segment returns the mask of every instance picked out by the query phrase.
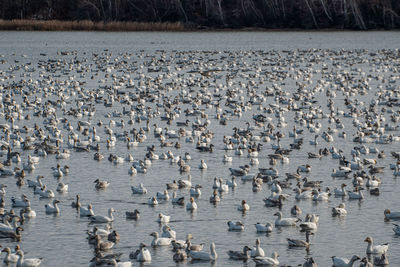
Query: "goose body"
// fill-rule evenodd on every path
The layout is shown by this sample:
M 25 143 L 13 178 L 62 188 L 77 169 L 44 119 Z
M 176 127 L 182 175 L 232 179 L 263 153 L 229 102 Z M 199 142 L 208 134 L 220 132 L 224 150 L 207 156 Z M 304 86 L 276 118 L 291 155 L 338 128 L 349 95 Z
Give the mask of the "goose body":
M 279 258 L 279 256 L 277 252 L 273 252 L 271 256 L 272 257 L 259 257 L 261 256 L 256 257 L 253 259 L 257 266 L 258 265 L 264 265 L 275 266 L 279 265 L 278 256 Z
M 42 181 L 41 180 L 45 177 L 38 175 L 36 179 L 36 181 L 34 181 L 27 179 L 28 187 L 42 187 L 43 185 Z
M 300 219 L 296 218 L 282 218 L 282 214 L 279 210 L 278 212 L 273 215 L 278 217 L 277 218 L 275 221 L 275 226 L 295 226 L 297 222 Z
M 94 211 L 93 213 L 92 205 L 90 204 L 88 204 L 87 208 L 83 207 L 80 207 L 79 212 L 80 210 L 80 215 L 81 217 L 90 216 L 94 216 Z
M 25 218 L 32 219 L 30 218 L 35 218 L 36 216 L 36 212 L 29 207 L 26 207 L 24 210 L 23 217 Z
M 91 222 L 98 223 L 108 223 L 114 221 L 113 212 L 115 212 L 116 211 L 112 208 L 109 208 L 108 211 L 108 216 L 104 216 L 98 215 L 89 217 Z
M 234 175 L 231 179 L 231 181 L 227 180 L 226 183 L 228 186 L 228 187 L 235 188 L 237 187 L 236 178 Z
M 347 196 L 347 191 L 345 189 L 346 185 L 347 186 L 346 184 L 342 184 L 341 187 L 341 189 L 336 188 L 334 189 L 334 193 L 335 197 L 338 197 Z
M 61 193 L 65 193 L 68 192 L 68 188 L 69 188 L 68 184 L 64 184 L 63 182 L 60 182 L 57 187 L 56 191 Z
M 171 216 L 168 216 L 161 213 L 159 213 L 158 217 L 157 222 L 162 223 L 169 223 L 170 221 Z
M 48 189 L 46 189 L 45 186 L 43 190 L 39 192 L 41 198 L 53 198 L 55 197 L 55 193 L 52 190 Z
M 191 175 L 188 175 L 188 179 L 186 180 L 182 179 L 178 180 L 178 184 L 179 188 L 190 188 L 192 185 L 191 179 Z
M 316 190 L 314 190 L 312 191 L 313 197 L 313 201 L 325 201 L 329 200 L 330 194 L 329 192 L 320 192 Z
M 215 244 L 213 243 L 211 243 L 210 248 L 210 253 L 205 252 L 201 251 L 194 251 L 190 250 L 189 254 L 190 256 L 193 260 L 212 261 L 217 260 L 218 256 L 215 249 Z
M 168 225 L 164 225 L 162 229 L 162 232 L 161 237 L 164 238 L 169 238 L 173 240 L 177 239 L 176 238 L 176 232 L 169 227 Z
M 171 238 L 167 238 L 159 237 L 159 234 L 156 232 L 154 232 L 149 235 L 153 236 L 153 240 L 152 241 L 151 246 L 155 247 L 160 246 L 168 246 L 170 245 L 172 240 Z
M 265 255 L 264 251 L 261 247 L 260 244 L 260 240 L 258 237 L 256 240 L 256 245 L 251 251 L 251 257 L 264 257 Z
M 188 210 L 193 211 L 197 209 L 197 205 L 195 201 L 194 203 L 194 198 L 192 197 L 191 196 L 190 201 L 191 202 L 187 203 L 186 208 Z
M 273 225 L 270 223 L 268 222 L 264 225 L 263 225 L 260 223 L 256 223 L 255 225 L 257 232 L 265 232 L 269 233 L 272 232 L 273 228 Z
M 6 254 L 5 258 L 3 260 L 4 263 L 7 264 L 13 263 L 17 263 L 19 258 L 19 255 L 15 254 L 17 253 L 13 254 L 11 253 L 11 249 L 7 247 L 6 247 L 0 252 L 5 252 Z
M 147 189 L 144 187 L 142 183 L 140 183 L 139 186 L 135 187 L 136 186 L 131 186 L 132 193 L 135 194 L 145 194 L 147 193 Z
M 347 215 L 347 212 L 345 208 L 345 204 L 344 203 L 340 203 L 338 207 L 333 207 L 332 210 L 332 216 L 343 216 Z
M 24 253 L 20 250 L 15 254 L 19 256 L 19 258 L 17 262 L 17 267 L 36 267 L 40 265 L 42 261 L 42 259 L 40 258 L 34 258 L 24 259 Z
M 190 196 L 195 197 L 197 197 L 201 196 L 201 192 L 200 188 L 202 188 L 202 186 L 197 184 L 194 188 L 193 185 L 190 189 Z
M 151 206 L 155 206 L 159 204 L 158 203 L 157 198 L 153 196 L 154 197 L 150 197 L 147 202 L 147 204 Z
M 13 197 L 11 199 L 12 203 L 12 207 L 19 207 L 23 208 L 28 207 L 30 206 L 30 202 L 26 196 L 24 195 L 22 195 L 20 200 Z
M 235 223 L 231 221 L 228 221 L 227 224 L 230 232 L 231 231 L 243 231 L 244 229 L 244 224 L 240 221 L 235 222 Z
M 53 200 L 53 205 L 49 204 L 47 204 L 45 205 L 45 209 L 46 213 L 51 214 L 57 214 L 61 211 L 60 210 L 57 204 L 61 202 L 57 200 Z
M 156 198 L 159 200 L 169 200 L 170 197 L 168 191 L 166 190 L 163 191 L 165 192 L 157 192 L 156 194 Z
M 314 196 L 312 196 L 312 191 L 305 191 L 301 192 L 299 188 L 295 188 L 294 191 L 296 192 L 295 199 L 298 200 L 303 200 L 310 199 Z
M 245 200 L 242 200 L 241 204 L 238 206 L 238 210 L 244 212 L 250 210 L 250 206 L 247 204 Z
M 348 194 L 349 199 L 363 199 L 364 197 L 364 196 L 361 190 L 362 190 L 362 188 L 358 188 L 356 192 L 349 191 Z
M 366 251 L 367 254 L 377 254 L 379 255 L 387 253 L 389 246 L 388 244 L 378 245 L 373 245 L 373 241 L 372 237 L 368 236 L 364 241 L 368 243 L 368 245 Z
M 355 262 L 355 261 L 360 259 L 361 258 L 356 255 L 354 255 L 350 260 L 346 258 L 341 258 L 334 256 L 332 258 L 333 267 L 353 267 Z
M 139 262 L 150 262 L 152 258 L 151 259 L 151 254 L 149 250 L 145 247 L 141 247 L 139 252 L 138 255 L 134 258 Z

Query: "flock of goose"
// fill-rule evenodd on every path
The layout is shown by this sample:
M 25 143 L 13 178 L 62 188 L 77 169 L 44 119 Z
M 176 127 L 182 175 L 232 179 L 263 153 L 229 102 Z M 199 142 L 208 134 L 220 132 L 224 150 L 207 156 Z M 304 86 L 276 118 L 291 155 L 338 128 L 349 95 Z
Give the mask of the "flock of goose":
M 16 243 L 15 250 L 4 246 L 4 262 L 21 266 L 37 266 L 46 261 L 46 256 L 24 258 L 24 239 L 32 234 L 29 225 L 46 214 L 46 220 L 63 220 L 73 209 L 79 222 L 87 222 L 87 235 L 80 234 L 93 252 L 89 266 L 130 266 L 135 262 L 151 262 L 163 255 L 155 252 L 162 247 L 172 249 L 172 261 L 183 261 L 253 261 L 256 265 L 317 267 L 320 256 L 313 252 L 321 224 L 339 224 L 321 217 L 322 209 L 330 208 L 332 216 L 343 222 L 363 208 L 364 200 L 375 199 L 387 193 L 380 189 L 382 185 L 400 175 L 399 97 L 400 93 L 397 74 L 398 50 L 363 51 L 341 50 L 195 52 L 113 53 L 105 50 L 98 53 L 80 54 L 75 51 L 61 52 L 53 58 L 41 53 L 40 58 L 3 60 L 0 71 L 0 157 L 0 198 L 0 237 L 8 244 Z M 360 220 L 360 233 L 353 233 L 355 238 L 365 238 L 366 246 L 365 256 L 358 256 L 351 245 L 345 249 L 350 255 L 331 256 L 334 267 L 351 267 L 360 259 L 360 266 L 387 266 L 389 262 L 389 244 L 375 245 L 372 238 L 382 239 L 373 232 L 366 235 L 361 226 L 370 222 Z M 129 224 L 133 221 L 145 223 L 151 238 L 129 240 L 131 254 L 123 255 L 118 244 L 127 238 L 124 232 L 119 232 L 116 223 Z M 289 251 L 304 247 L 304 254 L 293 262 L 281 258 L 274 243 L 268 241 L 270 234 L 282 235 Z M 240 233 L 257 231 L 253 242 L 239 248 L 231 241 L 232 247 L 220 248 L 219 232 L 228 240 Z M 225 219 L 219 230 L 200 225 L 213 220 L 212 210 L 218 210 L 221 205 L 225 211 Z M 195 227 L 178 229 L 177 222 L 202 211 L 205 216 Z M 385 207 L 380 214 L 383 223 L 400 218 L 400 209 Z M 112 201 L 107 201 L 107 193 L 114 187 L 119 187 L 114 200 L 124 203 L 125 210 L 114 209 Z M 335 233 L 326 242 L 330 253 L 335 254 Z M 111 169 L 116 175 L 104 176 L 97 170 Z M 171 216 L 171 207 L 181 207 L 185 211 Z M 107 206 L 107 215 L 94 212 L 100 206 Z M 352 199 L 358 201 L 360 207 L 347 208 Z M 394 224 L 393 233 L 400 236 L 400 225 Z M 38 244 L 29 254 L 39 253 L 42 244 Z M 254 201 L 254 196 L 261 196 L 263 201 Z M 157 207 L 170 207 L 162 213 Z M 122 197 L 126 192 L 130 195 L 128 200 Z M 208 240 L 207 245 L 198 240 Z M 318 176 L 312 175 L 319 168 Z M 119 175 L 122 168 L 125 175 Z

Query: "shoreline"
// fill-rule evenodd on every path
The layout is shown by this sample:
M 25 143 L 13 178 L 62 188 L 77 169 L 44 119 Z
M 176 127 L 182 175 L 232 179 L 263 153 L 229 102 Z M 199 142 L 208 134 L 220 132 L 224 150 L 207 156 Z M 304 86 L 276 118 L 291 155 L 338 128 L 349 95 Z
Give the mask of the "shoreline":
M 0 31 L 75 31 L 121 32 L 139 32 L 143 31 L 170 32 L 348 32 L 393 31 L 400 31 L 397 29 L 393 29 L 389 30 L 380 28 L 366 30 L 339 28 L 313 28 L 309 29 L 299 28 L 267 28 L 253 27 L 231 28 L 219 28 L 199 26 L 187 26 L 180 22 L 106 22 L 95 22 L 86 20 L 80 21 L 41 20 L 0 20 Z

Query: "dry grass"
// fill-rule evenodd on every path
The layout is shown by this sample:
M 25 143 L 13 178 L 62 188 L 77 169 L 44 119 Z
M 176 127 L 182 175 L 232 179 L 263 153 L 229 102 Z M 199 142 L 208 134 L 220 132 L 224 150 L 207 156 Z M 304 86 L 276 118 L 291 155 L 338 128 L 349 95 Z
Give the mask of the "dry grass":
M 89 20 L 79 21 L 70 21 L 48 20 L 47 21 L 41 20 L 0 20 L 0 30 L 19 31 L 183 31 L 187 30 L 182 23 L 178 22 L 151 23 L 139 22 L 108 22 L 108 23 L 88 21 Z

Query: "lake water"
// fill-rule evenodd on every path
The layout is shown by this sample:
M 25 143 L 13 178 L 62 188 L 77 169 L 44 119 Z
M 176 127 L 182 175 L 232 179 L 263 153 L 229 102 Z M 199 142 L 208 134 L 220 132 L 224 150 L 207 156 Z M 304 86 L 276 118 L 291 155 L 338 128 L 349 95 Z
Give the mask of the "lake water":
M 244 263 L 230 260 L 226 253 L 229 249 L 241 250 L 244 245 L 253 245 L 258 237 L 267 256 L 277 250 L 282 265 L 296 265 L 304 262 L 306 250 L 288 248 L 286 238 L 304 239 L 305 234 L 300 232 L 298 227 L 275 229 L 268 235 L 256 233 L 254 223 L 274 222 L 277 209 L 264 206 L 263 199 L 271 194 L 266 183 L 260 192 L 252 192 L 251 182 L 242 183 L 238 177 L 238 188 L 222 195 L 222 201 L 216 206 L 209 203 L 214 177 L 230 178 L 229 168 L 248 164 L 250 160 L 246 152 L 240 157 L 224 149 L 223 136 L 233 134 L 232 127 L 245 128 L 248 121 L 253 125 L 252 115 L 262 113 L 254 106 L 240 117 L 231 116 L 226 127 L 214 119 L 215 109 L 200 105 L 211 121 L 209 128 L 215 135 L 212 141 L 216 148 L 213 153 L 199 153 L 193 143 L 185 143 L 185 137 L 171 140 L 182 143 L 182 149 L 162 147 L 151 131 L 147 134 L 147 140 L 137 147 L 127 150 L 125 141 L 117 141 L 116 148 L 106 149 L 104 126 L 95 126 L 100 119 L 107 125 L 110 120 L 129 122 L 127 114 L 121 118 L 106 117 L 107 113 L 130 107 L 117 102 L 110 108 L 105 108 L 103 104 L 92 102 L 97 110 L 91 121 L 101 139 L 100 146 L 105 159 L 99 162 L 92 159 L 95 152 L 71 152 L 71 159 L 57 160 L 53 154 L 42 158 L 33 173 L 28 173 L 26 179 L 35 179 L 37 175 L 43 175 L 46 186 L 55 191 L 58 181 L 52 175 L 51 167 L 68 164 L 72 170 L 61 180 L 69 185 L 69 193 L 56 194 L 61 211 L 58 216 L 46 215 L 44 205 L 51 201 L 36 196 L 27 185 L 18 188 L 13 177 L 1 178 L 0 183 L 6 184 L 6 210 L 11 208 L 11 197 L 26 194 L 38 216 L 24 224 L 20 245 L 28 257 L 44 257 L 42 266 L 87 266 L 93 255 L 93 247 L 87 243 L 85 231 L 93 227 L 86 218 L 82 218 L 70 205 L 78 193 L 83 204 L 92 203 L 96 215 L 105 215 L 111 206 L 116 210 L 113 227 L 121 236 L 121 240 L 112 251 L 124 253 L 123 259 L 128 261 L 128 255 L 142 242 L 150 245 L 152 238 L 149 233 L 162 230 L 156 221 L 159 211 L 172 217 L 170 225 L 181 240 L 190 232 L 194 238 L 193 243 L 206 243 L 205 252 L 211 242 L 215 242 L 219 258 L 215 263 L 187 262 L 176 264 L 172 259 L 171 247 L 151 249 L 152 261 L 148 266 L 254 266 L 254 261 Z M 293 93 L 297 89 L 296 82 L 304 82 L 311 91 L 322 77 L 321 70 L 324 66 L 335 75 L 338 71 L 352 73 L 353 80 L 380 75 L 386 81 L 371 79 L 368 94 L 348 96 L 369 104 L 380 86 L 387 87 L 389 76 L 398 75 L 398 47 L 400 36 L 397 32 L 344 32 L 168 33 L 16 32 L 0 32 L 0 60 L 5 60 L 0 66 L 2 86 L 25 79 L 42 80 L 54 75 L 53 80 L 66 80 L 83 82 L 81 86 L 86 92 L 113 85 L 113 73 L 116 78 L 128 73 L 136 85 L 141 74 L 153 77 L 164 73 L 146 71 L 152 57 L 159 59 L 163 56 L 172 63 L 170 77 L 163 79 L 162 84 L 201 77 L 198 73 L 190 73 L 194 69 L 219 69 L 216 75 L 203 80 L 209 80 L 208 88 L 212 93 L 216 84 L 226 85 L 225 75 L 238 72 L 232 79 L 232 88 L 239 87 L 239 82 L 255 81 L 253 86 L 259 94 L 275 84 L 286 92 Z M 326 202 L 302 201 L 296 202 L 292 189 L 283 189 L 289 197 L 282 207 L 283 217 L 290 216 L 290 208 L 296 203 L 303 211 L 302 220 L 307 212 L 320 215 L 319 228 L 311 238 L 310 254 L 320 266 L 331 266 L 331 256 L 350 257 L 354 254 L 364 257 L 367 243 L 363 242 L 368 235 L 372 236 L 376 244 L 390 243 L 388 256 L 391 266 L 400 266 L 400 238 L 392 232 L 392 222 L 385 222 L 383 212 L 387 208 L 399 212 L 400 186 L 388 166 L 396 160 L 390 156 L 390 151 L 400 151 L 400 146 L 398 142 L 384 145 L 371 143 L 366 145 L 386 151 L 386 159 L 378 159 L 378 166 L 385 166 L 384 173 L 376 175 L 382 179 L 380 196 L 372 196 L 364 189 L 365 198 L 359 201 L 332 197 Z M 150 208 L 146 203 L 148 198 L 165 189 L 165 184 L 186 177 L 180 174 L 176 164 L 170 164 L 169 160 L 154 160 L 147 174 L 128 175 L 130 163 L 115 165 L 106 159 L 110 153 L 125 157 L 129 152 L 136 159 L 143 159 L 147 146 L 156 144 L 156 155 L 171 150 L 176 156 L 190 152 L 192 183 L 202 185 L 202 196 L 196 200 L 199 209 L 191 214 L 183 207 L 175 206 L 169 201 Z M 335 146 L 343 151 L 347 159 L 351 159 L 350 150 L 358 144 L 351 142 L 356 130 L 352 125 L 353 119 L 340 116 L 348 138 L 343 139 L 333 134 L 335 141 L 328 144 L 320 138 L 317 147 L 308 144 L 315 137 L 305 126 L 295 125 L 304 131 L 304 145 L 290 154 L 290 164 L 276 164 L 280 180 L 284 180 L 286 172 L 295 172 L 297 166 L 308 163 L 312 166 L 312 172 L 306 176 L 313 180 L 323 180 L 323 187 L 338 188 L 343 180 L 331 178 L 332 168 L 338 168 L 338 161 L 328 156 L 320 159 L 307 159 L 307 152 L 317 152 L 319 148 Z M 288 125 L 279 130 L 287 135 L 282 140 L 282 147 L 288 147 L 293 140 L 287 136 L 294 126 L 294 110 L 283 114 Z M 325 87 L 314 90 L 315 107 L 321 107 L 324 114 L 329 114 Z M 268 168 L 268 154 L 273 153 L 270 143 L 264 143 L 259 156 L 260 165 L 251 167 L 251 173 L 257 172 L 258 167 Z M 331 217 L 331 209 L 344 201 L 349 215 L 342 218 Z M 42 126 L 44 118 L 33 116 L 31 120 L 16 120 L 15 125 L 32 127 L 36 123 Z M 78 120 L 87 121 L 87 116 L 78 119 L 63 112 L 62 108 L 57 108 L 57 118 L 67 117 L 76 131 Z M 92 52 L 110 59 L 103 66 L 109 69 L 108 75 L 95 64 Z M 245 226 L 244 232 L 229 232 L 227 226 L 229 220 L 234 221 L 241 220 Z M 42 102 L 59 99 L 57 94 L 37 92 L 28 97 L 32 102 L 35 96 L 42 98 Z M 291 77 L 274 80 L 270 79 L 279 68 L 283 71 L 299 75 L 298 81 Z M 129 186 L 143 183 L 148 190 L 146 195 L 133 195 Z M 52 73 L 38 65 L 47 65 L 48 60 L 60 60 L 59 70 Z M 112 184 L 105 190 L 95 191 L 93 180 L 109 180 Z M 348 113 L 344 103 L 345 96 L 338 90 L 334 106 Z M 122 128 L 113 127 L 114 134 L 146 126 L 144 121 Z M 124 212 L 139 209 L 142 217 L 137 221 L 127 220 Z M 21 154 L 22 161 L 6 168 L 22 167 L 31 152 L 16 148 Z M 169 126 L 157 116 L 149 123 L 178 130 L 175 121 Z M 243 198 L 250 204 L 250 210 L 244 215 L 236 209 Z M 183 88 L 187 91 L 193 87 L 192 97 L 200 91 L 200 83 L 192 86 L 187 81 Z M 75 101 L 78 95 L 71 95 L 65 109 L 76 108 Z M 67 148 L 68 131 L 58 124 L 63 133 L 63 148 Z M 321 133 L 331 126 L 326 119 L 320 119 Z M 223 164 L 222 160 L 224 153 L 233 157 L 233 163 Z M 14 247 L 16 242 L 3 238 L 0 245 Z M 242 96 L 245 103 L 249 100 L 245 85 L 237 98 Z M 188 201 L 189 190 L 183 189 L 176 192 Z M 176 121 L 195 120 L 182 112 Z M 197 168 L 203 158 L 209 169 L 202 171 Z M 267 97 L 263 107 L 276 103 L 273 97 Z M 74 89 L 64 85 L 62 94 L 69 95 Z M 180 104 L 181 110 L 192 109 L 192 104 Z M 18 104 L 22 102 L 22 96 L 15 93 L 13 97 Z M 276 126 L 278 119 L 272 114 L 266 114 Z M 306 70 L 310 75 L 310 82 L 302 80 Z M 180 91 L 170 90 L 164 94 L 175 96 Z M 77 72 L 78 66 L 94 72 Z M 33 68 L 30 73 L 14 66 Z M 369 154 L 360 158 L 377 158 L 377 154 Z M 390 114 L 383 112 L 386 122 L 390 122 Z M 146 103 L 154 112 L 156 108 L 155 103 Z M 33 110 L 24 110 L 23 115 L 33 114 Z M 391 86 L 399 86 L 397 77 Z M 387 68 L 379 68 L 379 64 L 387 64 Z M 63 56 L 60 51 L 73 52 Z M 177 71 L 178 61 L 184 62 Z M 392 131 L 393 135 L 399 136 L 399 131 Z M 3 115 L 0 123 L 7 123 Z M 351 187 L 351 180 L 344 180 L 347 184 Z M 50 86 L 42 83 L 38 88 Z M 8 92 L 7 88 L 3 93 L 3 99 Z M 398 111 L 398 107 L 392 107 L 392 111 Z M 261 129 L 253 131 L 259 135 Z M 140 265 L 133 260 L 134 267 Z M 260 84 L 260 76 L 265 78 Z M 222 110 L 230 109 L 222 105 Z

